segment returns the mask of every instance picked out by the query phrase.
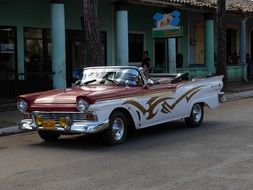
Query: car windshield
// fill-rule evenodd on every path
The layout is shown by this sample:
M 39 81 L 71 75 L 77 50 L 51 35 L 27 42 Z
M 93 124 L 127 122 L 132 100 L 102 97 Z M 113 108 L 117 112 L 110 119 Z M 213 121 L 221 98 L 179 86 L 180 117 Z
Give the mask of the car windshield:
M 142 81 L 138 70 L 131 68 L 87 68 L 89 69 L 84 69 L 82 78 L 81 85 L 98 84 L 108 84 L 123 85 L 134 86 L 138 86 L 142 84 Z

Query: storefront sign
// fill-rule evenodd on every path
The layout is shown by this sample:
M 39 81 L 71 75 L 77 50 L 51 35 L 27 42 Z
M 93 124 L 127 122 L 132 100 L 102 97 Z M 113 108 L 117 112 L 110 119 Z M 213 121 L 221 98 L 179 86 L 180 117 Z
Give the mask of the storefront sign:
M 15 53 L 14 44 L 0 44 L 0 52 L 3 53 L 11 53 L 9 54 L 14 53 Z
M 180 26 L 179 27 L 180 21 L 180 15 L 181 15 L 179 11 L 173 11 L 173 12 L 169 14 L 165 14 L 157 13 L 153 16 L 153 18 L 155 21 L 155 28 L 153 28 L 152 35 L 153 38 L 168 38 L 181 37 L 182 35 L 182 30 Z
M 153 30 L 152 33 L 152 37 L 155 38 L 170 38 L 181 37 L 182 35 L 182 31 L 181 27 L 177 27 L 177 28 L 170 29 L 158 30 Z

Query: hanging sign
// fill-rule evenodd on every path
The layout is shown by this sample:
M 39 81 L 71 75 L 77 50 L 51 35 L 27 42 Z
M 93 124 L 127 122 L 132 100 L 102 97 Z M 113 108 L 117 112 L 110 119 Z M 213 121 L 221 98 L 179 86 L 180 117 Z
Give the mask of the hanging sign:
M 14 46 L 15 48 L 14 44 L 0 44 L 0 52 L 2 53 L 6 53 L 11 54 L 15 52 Z
M 179 11 L 173 11 L 172 13 L 166 14 L 156 13 L 153 17 L 153 18 L 155 21 L 155 28 L 153 28 L 152 35 L 153 38 L 170 38 L 181 37 L 182 35 L 182 29 L 180 25 L 180 15 L 181 15 Z

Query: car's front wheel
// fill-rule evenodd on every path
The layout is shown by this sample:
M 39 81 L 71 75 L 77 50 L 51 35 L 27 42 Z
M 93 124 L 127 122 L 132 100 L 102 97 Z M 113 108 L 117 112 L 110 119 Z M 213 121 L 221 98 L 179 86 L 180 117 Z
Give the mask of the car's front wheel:
M 196 127 L 200 126 L 203 120 L 204 114 L 204 112 L 203 105 L 199 103 L 197 103 L 193 105 L 191 112 L 190 117 L 185 118 L 185 120 L 186 124 L 190 127 Z
M 111 114 L 109 121 L 109 128 L 102 133 L 103 140 L 104 139 L 108 144 L 112 145 L 116 145 L 124 143 L 126 138 L 127 134 L 128 127 L 127 120 L 126 116 L 121 112 L 118 111 Z
M 39 130 L 38 133 L 40 137 L 41 138 L 46 141 L 50 142 L 55 141 L 60 137 L 60 134 L 58 132 L 52 131 L 47 131 Z

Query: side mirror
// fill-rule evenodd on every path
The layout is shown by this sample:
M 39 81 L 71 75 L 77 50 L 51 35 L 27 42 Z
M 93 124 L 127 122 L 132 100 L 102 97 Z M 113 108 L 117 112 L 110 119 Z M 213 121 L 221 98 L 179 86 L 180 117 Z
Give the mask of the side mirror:
M 152 79 L 148 79 L 147 84 L 147 85 L 152 86 L 154 85 L 154 81 Z
M 148 89 L 149 86 L 153 86 L 154 85 L 154 81 L 152 79 L 148 79 L 147 83 L 143 86 L 144 89 Z
M 213 77 L 217 74 L 214 73 L 210 73 L 205 77 L 208 78 Z
M 79 86 L 81 83 L 81 79 L 80 79 L 75 82 L 73 84 L 74 87 Z

